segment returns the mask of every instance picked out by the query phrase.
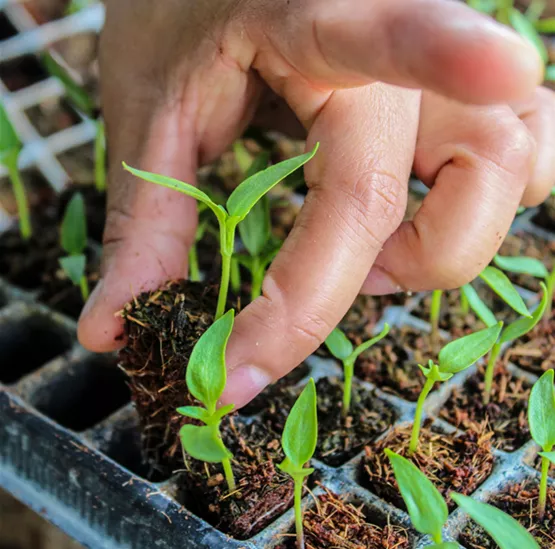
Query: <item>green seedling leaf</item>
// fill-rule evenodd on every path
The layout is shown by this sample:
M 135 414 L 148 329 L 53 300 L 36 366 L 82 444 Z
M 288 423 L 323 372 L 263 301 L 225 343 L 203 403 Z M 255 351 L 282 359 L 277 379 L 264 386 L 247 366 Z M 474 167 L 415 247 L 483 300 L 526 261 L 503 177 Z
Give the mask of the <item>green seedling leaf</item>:
M 531 318 L 520 318 L 515 321 L 506 327 L 501 334 L 499 343 L 502 344 L 520 338 L 531 330 L 536 326 L 543 316 L 547 307 L 549 298 L 549 294 L 543 281 L 540 285 L 542 289 L 542 299 L 540 303 L 533 312 Z
M 555 452 L 539 452 L 539 455 L 544 458 L 548 459 L 552 464 L 555 464 Z
M 554 370 L 547 370 L 534 385 L 529 398 L 528 417 L 532 438 L 541 448 L 550 450 L 555 443 L 555 399 L 554 376 Z
M 317 416 L 317 400 L 315 384 L 313 379 L 311 378 L 293 406 L 287 418 L 282 436 L 282 446 L 287 460 L 294 470 L 301 471 L 306 463 L 311 459 L 316 448 L 318 431 Z
M 496 317 L 479 296 L 475 289 L 469 284 L 467 284 L 461 287 L 461 290 L 468 300 L 469 306 L 479 319 L 488 327 L 493 326 L 498 323 Z
M 433 545 L 428 547 L 428 549 L 460 549 L 460 547 L 458 543 L 452 542 L 444 542 L 442 543 Z
M 85 113 L 89 118 L 93 118 L 95 110 L 95 104 L 92 98 L 83 87 L 79 85 L 65 68 L 56 61 L 52 55 L 48 53 L 44 53 L 41 57 L 42 62 L 50 75 L 60 80 L 65 89 L 67 95 L 71 103 L 78 109 Z
M 545 72 L 544 79 L 547 81 L 555 81 L 555 65 L 553 64 L 546 67 Z
M 555 17 L 549 17 L 551 18 L 546 18 L 539 20 L 535 22 L 535 28 L 538 32 L 547 34 L 551 34 L 555 33 Z
M 271 225 L 269 203 L 267 197 L 263 196 L 254 206 L 242 222 L 238 226 L 239 231 L 242 241 L 250 255 L 257 258 L 263 251 L 270 237 L 271 229 Z
M 391 462 L 398 485 L 412 523 L 415 529 L 421 533 L 430 535 L 437 542 L 441 542 L 442 529 L 448 517 L 448 509 L 445 501 L 435 486 L 412 462 L 390 450 L 386 448 L 385 452 Z
M 504 323 L 500 322 L 495 325 L 455 340 L 447 344 L 440 352 L 438 358 L 439 362 L 438 366 L 442 373 L 456 373 L 464 370 L 472 365 L 480 358 L 490 351 L 493 346 L 497 341 Z
M 3 104 L 0 102 L 0 163 L 4 164 L 5 161 L 13 161 L 14 155 L 17 156 L 22 147 L 21 143 L 10 120 Z
M 491 15 L 496 11 L 497 7 L 497 0 L 468 0 L 468 5 L 474 9 L 483 13 Z
M 218 433 L 213 426 L 197 426 L 188 424 L 182 427 L 179 434 L 181 442 L 186 453 L 195 459 L 211 463 L 219 463 L 226 459 L 231 459 L 233 456 L 225 446 Z
M 234 311 L 230 310 L 218 320 L 214 322 L 198 340 L 191 354 L 186 372 L 186 380 L 188 389 L 193 396 L 203 403 L 211 415 L 216 412 L 217 403 L 225 387 L 226 379 L 225 351 L 234 323 Z
M 256 202 L 272 188 L 288 175 L 301 167 L 311 159 L 316 153 L 318 149 L 318 143 L 311 152 L 283 161 L 255 174 L 244 181 L 234 190 L 227 201 L 227 209 L 229 215 L 238 217 L 240 221 L 244 219 Z
M 350 358 L 354 362 L 358 356 L 368 349 L 370 348 L 386 336 L 389 332 L 390 326 L 385 322 L 381 333 L 367 341 L 362 343 L 356 347 L 352 354 Z
M 537 259 L 529 257 L 514 257 L 495 255 L 494 260 L 495 264 L 501 269 L 508 272 L 524 274 L 544 279 L 548 277 L 549 273 L 543 262 Z
M 490 505 L 479 502 L 469 497 L 456 493 L 452 493 L 451 497 L 474 521 L 484 528 L 497 544 L 500 549 L 540 549 L 538 544 L 530 533 L 514 519 L 499 509 Z
M 330 353 L 337 359 L 342 361 L 348 358 L 352 354 L 354 349 L 353 345 L 340 328 L 336 327 L 325 340 L 325 344 Z
M 443 373 L 436 369 L 434 373 L 434 366 L 433 361 L 430 361 L 431 365 L 430 363 L 428 367 L 418 364 L 418 366 L 427 379 L 433 372 L 434 377 L 434 381 L 439 381 L 443 382 L 447 381 L 452 378 L 454 374 L 450 373 Z
M 532 22 L 528 20 L 525 16 L 513 7 L 509 12 L 509 21 L 511 25 L 519 34 L 533 45 L 537 50 L 544 63 L 549 62 L 549 55 L 546 47 L 541 37 Z
M 530 317 L 530 314 L 522 298 L 518 293 L 516 289 L 505 274 L 497 268 L 488 265 L 479 275 L 482 280 L 513 309 L 521 315 L 526 317 Z
M 75 193 L 67 205 L 61 227 L 61 246 L 69 255 L 78 255 L 83 253 L 87 245 L 87 229 L 85 205 L 84 199 L 81 193 Z
M 205 408 L 200 407 L 196 406 L 187 406 L 181 407 L 176 409 L 176 412 L 184 416 L 201 421 L 205 423 L 210 419 L 210 415 Z
M 86 264 L 86 256 L 82 254 L 78 255 L 73 255 L 60 258 L 59 261 L 61 267 L 73 284 L 78 286 L 81 282 L 82 278 L 85 274 Z
M 209 207 L 217 217 L 220 222 L 226 221 L 227 213 L 223 207 L 213 202 L 207 194 L 192 185 L 180 181 L 173 178 L 133 168 L 122 162 L 124 169 L 136 176 L 146 181 L 154 183 L 180 192 L 194 198 Z

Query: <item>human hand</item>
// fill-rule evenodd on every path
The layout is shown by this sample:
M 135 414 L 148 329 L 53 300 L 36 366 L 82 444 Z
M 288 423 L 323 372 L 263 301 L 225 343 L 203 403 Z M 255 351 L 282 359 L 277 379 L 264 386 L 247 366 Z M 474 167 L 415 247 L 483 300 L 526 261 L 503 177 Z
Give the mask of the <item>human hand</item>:
M 245 404 L 269 383 L 286 374 L 317 348 L 346 312 L 360 290 L 375 295 L 400 291 L 458 287 L 474 278 L 492 258 L 508 229 L 519 204 L 536 205 L 549 193 L 555 172 L 555 95 L 538 86 L 542 68 L 533 48 L 511 32 L 457 2 L 446 0 L 207 0 L 200 2 L 137 0 L 109 0 L 100 54 L 104 109 L 110 154 L 109 192 L 102 279 L 80 318 L 79 335 L 82 345 L 99 352 L 114 350 L 123 327 L 113 314 L 136 292 L 155 288 L 168 279 L 186 276 L 187 251 L 196 230 L 196 205 L 193 200 L 164 188 L 139 181 L 121 170 L 121 161 L 194 184 L 197 167 L 218 157 L 248 124 L 268 87 L 284 99 L 308 133 L 308 146 L 321 142 L 319 153 L 304 169 L 310 191 L 297 223 L 265 278 L 262 295 L 239 314 L 228 348 L 229 376 L 223 403 Z M 411 168 L 432 189 L 413 221 L 402 223 Z

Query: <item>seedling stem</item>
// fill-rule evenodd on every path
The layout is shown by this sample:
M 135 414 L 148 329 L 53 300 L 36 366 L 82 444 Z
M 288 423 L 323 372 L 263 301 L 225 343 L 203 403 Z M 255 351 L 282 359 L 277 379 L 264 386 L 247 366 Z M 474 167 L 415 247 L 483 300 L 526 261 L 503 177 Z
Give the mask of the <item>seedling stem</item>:
M 188 256 L 189 270 L 189 280 L 196 282 L 200 281 L 200 272 L 198 260 L 197 244 L 195 241 L 190 248 Z
M 19 171 L 18 167 L 19 149 L 15 150 L 4 158 L 4 163 L 8 170 L 17 206 L 19 221 L 20 232 L 23 239 L 28 240 L 32 234 L 32 230 L 30 221 L 29 208 L 24 186 Z
M 305 476 L 293 475 L 294 483 L 294 506 L 295 516 L 296 538 L 297 549 L 305 549 L 303 524 L 302 499 L 302 493 L 304 477 Z
M 463 292 L 461 291 L 460 301 L 461 309 L 461 314 L 464 316 L 468 315 L 470 310 L 470 306 L 469 301 L 467 295 Z
M 86 275 L 83 275 L 80 280 L 80 289 L 83 300 L 83 302 L 87 302 L 90 293 L 89 288 L 88 280 Z
M 486 369 L 485 376 L 484 399 L 484 403 L 487 404 L 490 402 L 493 384 L 494 373 L 495 369 L 495 365 L 499 356 L 502 347 L 500 342 L 497 342 L 493 347 L 490 353 Z
M 236 485 L 234 476 L 231 465 L 231 459 L 227 458 L 222 461 L 222 466 L 224 470 L 224 473 L 228 487 L 230 493 L 236 491 Z
M 95 121 L 96 127 L 96 135 L 94 144 L 95 164 L 95 185 L 98 192 L 101 193 L 105 192 L 106 188 L 106 149 L 105 134 L 104 121 L 100 120 Z
M 548 477 L 549 469 L 551 464 L 550 460 L 546 457 L 542 456 L 541 467 L 542 471 L 540 483 L 540 491 L 539 496 L 538 507 L 539 521 L 543 520 L 545 514 L 547 498 L 548 482 Z M 552 450 L 553 446 L 546 448 L 545 452 L 550 452 Z
M 439 375 L 439 369 L 437 365 L 433 364 L 431 373 L 427 378 L 421 393 L 418 399 L 415 414 L 409 450 L 409 456 L 412 456 L 418 450 L 419 435 L 422 421 L 423 407 L 426 399 L 433 387 L 435 382 L 439 380 L 438 373 Z M 436 540 L 438 544 L 441 540 L 439 542 Z

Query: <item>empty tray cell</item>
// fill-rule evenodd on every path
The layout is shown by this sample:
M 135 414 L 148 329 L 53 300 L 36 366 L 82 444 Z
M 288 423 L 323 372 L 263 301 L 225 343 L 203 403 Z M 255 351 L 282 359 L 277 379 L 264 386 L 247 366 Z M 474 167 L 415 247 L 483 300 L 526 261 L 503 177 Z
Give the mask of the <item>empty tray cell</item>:
M 3 82 L 9 91 L 14 92 L 46 79 L 48 75 L 34 55 L 26 55 L 15 59 L 10 60 L 0 64 L 0 78 Z
M 40 135 L 46 137 L 75 125 L 80 122 L 80 118 L 65 98 L 51 97 L 29 108 L 25 111 L 29 119 Z
M 15 319 L 5 316 L 0 322 L 0 382 L 7 384 L 14 383 L 19 379 L 47 363 L 57 356 L 64 354 L 71 348 L 72 338 L 68 331 L 53 321 L 49 316 L 39 313 L 33 313 L 29 316 Z
M 1 287 L 0 289 L 0 308 L 2 308 L 6 306 L 8 302 L 8 299 L 3 289 Z
M 94 171 L 94 148 L 92 142 L 68 150 L 58 155 L 58 159 L 67 173 L 71 181 L 78 184 L 94 184 L 95 180 Z
M 70 364 L 66 370 L 51 380 L 47 389 L 40 392 L 40 397 L 32 403 L 40 411 L 63 426 L 78 432 L 90 428 L 130 401 L 130 393 L 125 381 L 125 376 L 117 367 L 115 358 L 98 355 L 92 355 L 81 362 Z
M 5 13 L 0 13 L 0 41 L 5 40 L 17 34 L 17 29 L 13 25 L 8 18 Z

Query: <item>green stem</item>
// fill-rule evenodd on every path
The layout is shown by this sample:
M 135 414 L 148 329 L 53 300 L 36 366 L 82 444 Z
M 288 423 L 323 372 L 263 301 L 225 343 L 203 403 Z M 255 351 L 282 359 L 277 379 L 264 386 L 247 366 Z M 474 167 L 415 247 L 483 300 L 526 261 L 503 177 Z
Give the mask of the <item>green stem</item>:
M 342 414 L 345 419 L 348 416 L 350 408 L 351 403 L 352 389 L 352 381 L 354 373 L 354 362 L 345 360 L 343 366 L 344 364 L 344 378 L 343 399 Z
M 17 166 L 19 154 L 14 154 L 12 158 L 5 159 L 5 164 L 8 169 L 9 176 L 11 181 L 14 194 L 16 201 L 18 213 L 20 232 L 23 239 L 26 240 L 30 239 L 32 232 L 28 202 L 24 186 Z
M 435 380 L 431 373 L 428 377 L 419 397 L 417 403 L 410 444 L 409 449 L 409 456 L 413 455 L 418 448 L 419 436 L 421 426 L 424 403 L 428 395 L 434 386 Z
M 303 523 L 302 498 L 303 478 L 294 478 L 294 506 L 295 514 L 296 536 L 296 541 L 297 549 L 305 549 L 304 538 Z
M 460 298 L 461 314 L 465 316 L 469 314 L 469 312 L 470 308 L 468 299 L 465 293 L 461 290 Z
M 431 336 L 432 342 L 437 343 L 439 339 L 439 322 L 441 306 L 441 303 L 443 292 L 442 290 L 434 290 L 432 294 L 432 298 L 430 312 Z
M 231 461 L 228 457 L 222 461 L 222 465 L 224 470 L 224 473 L 228 487 L 230 493 L 236 491 L 236 485 L 234 475 L 232 470 Z
M 484 403 L 487 404 L 490 402 L 492 390 L 495 367 L 498 358 L 501 350 L 501 343 L 496 343 L 491 350 L 485 374 L 485 383 L 483 399 Z
M 82 297 L 84 302 L 88 301 L 89 293 L 89 286 L 87 277 L 85 274 L 81 277 L 80 282 L 80 288 Z
M 97 130 L 94 144 L 95 166 L 95 184 L 96 188 L 99 193 L 105 192 L 106 188 L 106 150 L 105 135 L 104 122 L 101 120 L 97 120 L 96 123 Z
M 553 269 L 548 277 L 546 281 L 547 293 L 547 304 L 546 309 L 544 313 L 544 321 L 547 325 L 550 322 L 552 311 L 553 300 L 555 288 L 555 264 Z
M 262 286 L 264 278 L 264 270 L 263 265 L 260 265 L 259 256 L 252 257 L 253 261 L 251 273 L 252 274 L 251 295 L 251 301 L 253 301 L 262 294 Z
M 222 270 L 221 279 L 218 298 L 217 307 L 215 318 L 217 320 L 222 317 L 225 311 L 230 280 L 231 259 L 232 255 L 222 254 Z
M 200 281 L 200 272 L 198 258 L 197 243 L 195 242 L 191 247 L 189 251 L 188 257 L 189 267 L 189 280 L 196 282 Z
M 543 520 L 545 514 L 547 497 L 548 481 L 548 475 L 550 466 L 550 462 L 547 458 L 543 457 L 541 462 L 542 468 L 538 506 L 539 520 Z M 552 447 L 544 449 L 546 451 L 551 451 Z

